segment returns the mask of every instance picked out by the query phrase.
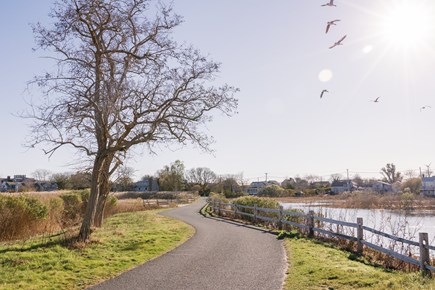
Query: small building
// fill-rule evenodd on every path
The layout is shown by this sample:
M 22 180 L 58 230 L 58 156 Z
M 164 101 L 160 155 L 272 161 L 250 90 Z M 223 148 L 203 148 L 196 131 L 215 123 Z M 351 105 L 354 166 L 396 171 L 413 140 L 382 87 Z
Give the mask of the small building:
M 249 187 L 248 186 L 247 193 L 250 195 L 257 195 L 261 189 L 267 186 L 268 185 L 267 183 L 262 181 L 263 182 L 252 182 Z
M 357 188 L 356 184 L 353 181 L 349 180 L 334 180 L 331 185 L 331 192 L 335 194 L 343 193 L 344 192 L 348 192 L 353 190 Z
M 393 188 L 392 185 L 386 182 L 380 181 L 375 181 L 372 185 L 372 190 L 378 193 L 382 193 L 393 192 Z
M 58 184 L 55 182 L 44 182 L 38 181 L 34 183 L 34 187 L 36 191 L 57 191 L 58 189 Z
M 435 176 L 433 177 L 422 177 L 422 185 L 420 193 L 420 195 L 425 196 L 435 197 Z
M 133 187 L 134 191 L 142 192 L 149 191 L 159 191 L 159 185 L 156 178 L 145 178 L 133 184 Z
M 280 183 L 274 180 L 270 180 L 268 181 L 264 181 L 252 182 L 249 187 L 248 186 L 247 193 L 250 195 L 258 195 L 259 191 L 263 188 L 267 186 L 273 185 L 280 186 Z

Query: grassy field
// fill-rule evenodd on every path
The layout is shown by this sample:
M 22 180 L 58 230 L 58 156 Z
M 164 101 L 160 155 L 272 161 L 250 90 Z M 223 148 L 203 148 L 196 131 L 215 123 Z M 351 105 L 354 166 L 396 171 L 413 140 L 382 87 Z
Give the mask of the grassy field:
M 379 267 L 368 265 L 363 262 L 350 253 L 339 250 L 323 243 L 303 238 L 286 238 L 285 243 L 289 261 L 288 274 L 286 280 L 285 289 L 299 290 L 316 289 L 424 289 L 428 290 L 435 289 L 435 280 L 422 278 L 419 273 L 406 273 L 395 271 L 388 271 Z
M 139 212 L 118 214 L 106 220 L 104 227 L 95 231 L 92 235 L 92 242 L 84 248 L 79 245 L 72 247 L 62 246 L 62 237 L 43 237 L 13 244 L 0 244 L 0 289 L 81 289 L 107 279 L 158 256 L 179 245 L 193 235 L 195 229 L 183 223 L 157 214 L 159 211 L 143 211 Z

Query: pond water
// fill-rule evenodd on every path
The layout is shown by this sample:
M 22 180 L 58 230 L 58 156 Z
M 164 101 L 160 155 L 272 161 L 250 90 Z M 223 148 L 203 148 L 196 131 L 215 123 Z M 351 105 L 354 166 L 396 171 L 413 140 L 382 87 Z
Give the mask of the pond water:
M 339 208 L 327 207 L 325 202 L 318 202 L 314 203 L 280 203 L 286 209 L 300 209 L 307 213 L 311 210 L 315 211 L 315 215 L 320 215 L 333 219 L 356 223 L 358 217 L 362 217 L 364 225 L 381 231 L 387 233 L 410 240 L 417 241 L 419 232 L 428 232 L 430 245 L 435 245 L 435 211 L 431 210 L 420 210 L 404 211 L 380 209 L 359 209 Z

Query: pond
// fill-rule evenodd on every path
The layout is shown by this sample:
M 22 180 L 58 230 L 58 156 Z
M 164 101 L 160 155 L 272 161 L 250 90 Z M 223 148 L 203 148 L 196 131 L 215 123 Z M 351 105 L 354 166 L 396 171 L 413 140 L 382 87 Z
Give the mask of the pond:
M 418 241 L 418 233 L 423 232 L 428 233 L 430 245 L 435 245 L 435 210 L 417 210 L 405 211 L 381 209 L 360 209 L 340 208 L 328 207 L 326 202 L 316 202 L 314 203 L 280 203 L 286 209 L 300 209 L 307 213 L 311 210 L 315 211 L 315 215 L 321 215 L 332 219 L 356 223 L 358 217 L 363 218 L 363 225 L 400 237 L 411 240 Z

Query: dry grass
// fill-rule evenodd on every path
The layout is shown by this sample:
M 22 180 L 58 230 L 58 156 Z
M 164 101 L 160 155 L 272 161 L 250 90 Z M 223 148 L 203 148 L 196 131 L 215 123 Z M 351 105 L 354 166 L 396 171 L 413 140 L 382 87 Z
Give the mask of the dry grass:
M 288 203 L 312 203 L 325 202 L 324 207 L 345 208 L 376 209 L 418 209 L 435 210 L 435 198 L 421 196 L 409 193 L 397 194 L 388 193 L 386 194 L 379 194 L 371 192 L 360 191 L 349 193 L 345 193 L 337 195 L 322 195 L 303 197 L 288 197 L 275 199 L 281 202 Z

